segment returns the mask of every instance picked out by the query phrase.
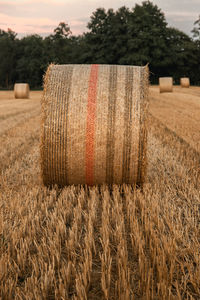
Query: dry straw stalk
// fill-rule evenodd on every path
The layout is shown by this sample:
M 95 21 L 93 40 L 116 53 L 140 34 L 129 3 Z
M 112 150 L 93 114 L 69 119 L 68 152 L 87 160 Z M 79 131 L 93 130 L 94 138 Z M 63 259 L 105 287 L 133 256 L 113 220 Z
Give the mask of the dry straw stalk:
M 29 84 L 25 83 L 16 83 L 14 86 L 14 94 L 15 98 L 21 98 L 21 99 L 23 98 L 27 99 L 25 98 L 29 98 L 29 93 L 30 89 L 29 88 Z
M 160 77 L 159 80 L 160 93 L 167 92 L 172 92 L 173 90 L 173 78 L 171 77 Z
M 145 177 L 146 163 L 146 119 L 148 103 L 148 67 L 105 65 L 50 65 L 45 76 L 44 91 L 42 101 L 41 156 L 42 179 L 45 185 L 57 184 L 61 186 L 72 184 L 85 184 L 89 185 L 107 183 L 128 183 L 142 185 Z
M 180 79 L 180 83 L 181 87 L 188 88 L 190 87 L 190 79 L 186 77 L 184 77 Z

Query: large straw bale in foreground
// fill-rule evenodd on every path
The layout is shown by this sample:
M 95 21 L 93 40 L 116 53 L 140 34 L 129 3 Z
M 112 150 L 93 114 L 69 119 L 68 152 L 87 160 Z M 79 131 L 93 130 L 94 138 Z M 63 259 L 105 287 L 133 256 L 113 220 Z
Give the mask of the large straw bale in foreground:
M 29 84 L 25 83 L 16 83 L 14 86 L 14 94 L 15 98 L 29 98 Z
M 171 77 L 160 77 L 159 80 L 160 93 L 167 92 L 172 92 L 173 90 L 173 78 Z
M 57 184 L 61 186 L 72 184 L 85 184 L 89 185 L 107 183 L 128 183 L 142 185 L 145 179 L 146 159 L 146 125 L 148 78 L 148 68 L 144 67 L 105 65 L 50 65 L 46 73 L 42 103 L 41 150 L 41 159 L 42 177 L 45 185 Z
M 180 79 L 180 83 L 181 87 L 188 88 L 190 87 L 190 79 L 186 77 L 184 77 Z

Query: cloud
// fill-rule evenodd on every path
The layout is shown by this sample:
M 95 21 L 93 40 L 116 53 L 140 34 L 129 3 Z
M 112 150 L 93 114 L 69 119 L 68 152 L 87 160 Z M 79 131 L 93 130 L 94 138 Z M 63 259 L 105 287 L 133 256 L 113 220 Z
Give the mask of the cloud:
M 58 25 L 62 20 L 58 20 L 58 21 L 50 19 L 51 18 L 35 18 L 15 17 L 0 13 L 0 28 L 6 31 L 9 27 L 10 28 L 17 33 L 18 33 L 20 37 L 29 34 L 36 34 L 34 33 L 40 34 L 43 36 L 45 36 L 53 33 L 53 31 Z M 71 29 L 73 33 L 73 34 L 77 35 L 82 33 L 86 28 L 86 19 L 80 18 L 82 19 L 71 19 L 69 23 Z
M 14 17 L 0 13 L 0 25 L 1 29 L 7 30 L 7 28 L 13 27 L 11 29 L 18 33 L 29 33 L 27 34 L 34 33 L 41 33 L 43 32 L 43 28 L 49 28 L 48 32 L 51 32 L 53 27 L 54 28 L 58 25 L 55 21 L 48 18 L 42 18 L 36 19 L 38 18 L 32 18 L 30 23 L 30 19 L 28 18 L 23 17 L 23 18 Z
M 81 33 L 86 30 L 86 27 L 89 20 L 88 9 L 87 5 L 84 5 L 84 10 L 82 5 L 78 4 L 80 0 L 67 0 L 63 1 L 47 0 L 31 0 L 25 1 L 19 0 L 13 1 L 4 1 L 0 2 L 0 28 L 6 30 L 10 27 L 21 36 L 24 35 L 37 33 L 43 35 L 47 35 L 52 33 L 55 28 L 61 21 L 68 23 L 74 35 L 82 34 Z
M 192 30 L 194 26 L 194 22 L 198 19 L 198 14 L 197 12 L 183 11 L 167 11 L 165 15 L 168 22 L 169 26 L 177 28 L 190 35 L 191 35 L 191 30 Z
M 178 16 L 183 17 L 189 18 L 187 17 L 195 18 L 198 14 L 194 12 L 180 11 L 182 12 L 174 11 L 168 11 L 167 14 L 169 16 L 180 17 Z
M 28 34 L 37 33 L 42 35 L 46 35 L 52 33 L 54 28 L 62 21 L 69 24 L 73 34 L 80 34 L 86 30 L 86 27 L 91 15 L 98 7 L 111 8 L 117 9 L 124 5 L 130 8 L 134 7 L 135 3 L 141 4 L 142 0 L 72 0 L 7 0 L 2 1 L 0 0 L 0 28 L 5 29 L 10 28 L 21 35 L 28 33 Z M 163 11 L 170 26 L 176 27 L 189 33 L 193 27 L 194 20 L 197 20 L 199 12 L 199 0 L 166 0 L 168 1 L 160 0 L 151 0 Z

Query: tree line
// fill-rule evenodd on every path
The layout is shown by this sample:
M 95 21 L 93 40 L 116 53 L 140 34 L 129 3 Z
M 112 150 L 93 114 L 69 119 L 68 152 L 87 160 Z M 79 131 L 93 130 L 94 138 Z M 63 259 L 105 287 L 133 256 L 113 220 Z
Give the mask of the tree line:
M 99 8 L 94 11 L 87 26 L 88 31 L 78 36 L 73 35 L 68 24 L 62 22 L 54 30 L 52 34 L 44 38 L 37 34 L 30 35 L 21 39 L 17 38 L 17 34 L 10 29 L 6 31 L 0 29 L 0 88 L 12 88 L 15 82 L 28 82 L 32 88 L 41 88 L 43 76 L 49 63 L 64 64 L 90 64 L 94 63 L 105 64 L 142 65 L 149 64 L 151 74 L 150 79 L 152 83 L 157 83 L 159 76 L 173 76 L 174 80 L 178 83 L 180 77 L 186 76 L 190 77 L 192 84 L 200 85 L 200 15 L 194 24 L 191 37 L 185 33 L 175 28 L 169 27 L 164 14 L 158 6 L 149 1 L 144 1 L 141 5 L 137 4 L 131 9 L 124 6 L 115 11 L 112 9 Z

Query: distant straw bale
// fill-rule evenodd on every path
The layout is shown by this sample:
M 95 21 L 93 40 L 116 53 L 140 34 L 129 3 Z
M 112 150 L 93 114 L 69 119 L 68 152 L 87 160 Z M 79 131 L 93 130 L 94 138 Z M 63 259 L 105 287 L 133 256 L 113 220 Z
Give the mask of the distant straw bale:
M 180 79 L 180 83 L 181 87 L 188 88 L 190 87 L 190 79 L 186 77 L 184 77 Z
M 44 91 L 42 101 L 41 151 L 41 166 L 44 185 L 56 184 L 60 186 L 75 184 L 86 184 L 90 185 L 106 183 L 111 184 L 129 183 L 142 186 L 145 179 L 146 163 L 146 118 L 148 106 L 148 67 L 105 65 L 50 65 L 45 76 Z
M 29 98 L 29 84 L 25 83 L 16 83 L 14 86 L 14 94 L 15 98 Z
M 173 90 L 173 78 L 171 77 L 160 77 L 159 80 L 160 93 L 167 92 L 172 92 Z

